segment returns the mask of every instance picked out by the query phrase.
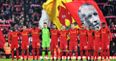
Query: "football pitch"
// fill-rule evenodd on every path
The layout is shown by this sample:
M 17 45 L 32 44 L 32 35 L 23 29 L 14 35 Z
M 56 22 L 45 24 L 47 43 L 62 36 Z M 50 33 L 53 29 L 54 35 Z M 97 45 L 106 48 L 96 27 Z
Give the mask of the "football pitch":
M 4 59 L 0 58 L 0 61 L 12 61 L 12 59 Z M 42 61 L 40 60 L 34 60 L 30 59 L 27 61 Z M 110 61 L 116 61 L 116 59 L 110 59 Z M 77 61 L 74 59 L 72 59 L 72 61 Z M 22 59 L 21 59 L 18 60 L 19 61 L 22 61 Z M 44 61 L 48 61 L 46 58 Z M 64 58 L 62 61 L 66 61 Z M 86 59 L 82 60 L 85 61 L 86 61 Z M 13 60 L 16 61 L 17 60 Z M 52 61 L 51 59 L 50 61 Z M 56 61 L 55 59 L 54 61 Z M 60 61 L 59 59 L 58 61 Z M 79 59 L 78 61 L 80 61 Z M 100 61 L 99 59 L 98 61 Z M 25 59 L 25 61 L 26 61 L 26 60 Z M 69 60 L 68 59 L 68 61 L 69 61 Z M 103 59 L 103 61 L 104 61 L 104 60 Z

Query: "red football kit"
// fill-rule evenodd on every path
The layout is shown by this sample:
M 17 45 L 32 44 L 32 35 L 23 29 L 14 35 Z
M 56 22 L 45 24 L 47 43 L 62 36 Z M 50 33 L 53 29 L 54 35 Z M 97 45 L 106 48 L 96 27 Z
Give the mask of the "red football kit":
M 94 33 L 94 49 L 97 50 L 101 47 L 101 41 L 102 43 L 101 38 L 101 34 L 100 30 L 96 31 Z
M 41 46 L 37 45 L 40 43 L 39 35 L 40 31 L 40 29 L 36 28 L 31 30 L 32 38 L 32 46 L 33 48 L 37 48 Z
M 8 36 L 8 40 L 11 45 L 11 49 L 18 48 L 18 36 L 19 32 L 15 31 L 16 32 L 10 32 Z
M 21 45 L 22 44 L 21 46 L 22 50 L 22 55 L 24 61 L 24 51 L 26 51 L 27 59 L 28 60 L 29 53 L 28 49 L 29 45 L 28 37 L 29 31 L 29 29 L 25 29 L 27 30 L 23 30 L 21 33 L 22 41 Z
M 69 54 L 71 59 L 72 53 L 73 49 L 76 53 L 76 59 L 78 59 L 78 54 L 77 50 L 78 46 L 77 48 L 78 44 L 78 37 L 77 37 L 79 33 L 79 30 L 77 29 L 70 29 L 69 32 L 70 37 L 69 46 L 69 50 L 72 50 Z
M 87 48 L 90 49 L 88 50 L 93 49 L 93 42 L 94 38 L 93 33 L 95 31 L 91 30 L 88 30 L 87 32 L 87 36 L 88 43 L 87 46 L 88 44 Z
M 29 31 L 28 30 L 24 30 L 21 32 L 22 40 L 22 49 L 27 49 L 27 47 L 29 44 L 28 37 Z
M 83 29 L 79 31 L 80 39 L 80 50 L 82 50 L 86 49 L 85 46 L 87 46 L 87 30 L 85 29 Z
M 66 50 L 68 46 L 67 45 L 67 35 L 68 31 L 66 30 L 62 30 L 58 32 L 60 33 L 60 35 L 59 40 L 60 38 L 60 49 L 65 50 Z
M 17 57 L 16 55 L 18 61 L 19 56 L 18 45 L 18 39 L 19 35 L 18 37 L 19 32 L 15 31 L 11 32 L 9 32 L 8 37 L 8 42 L 12 45 L 10 46 L 12 50 L 12 58 L 14 61 L 14 50 L 16 47 L 16 53 Z
M 77 38 L 79 31 L 76 29 L 70 29 L 69 32 L 70 36 L 69 49 L 70 50 L 74 50 L 72 49 L 76 50 L 77 49 L 78 41 L 78 36 Z
M 98 55 L 99 55 L 98 51 L 101 47 L 101 41 L 102 43 L 101 38 L 101 32 L 102 31 L 98 30 L 94 32 L 94 58 L 95 60 L 98 59 Z M 100 54 L 101 56 L 101 53 Z M 96 58 L 95 59 L 95 57 L 96 57 Z
M 40 46 L 40 41 L 39 37 L 40 33 L 40 29 L 36 28 L 32 28 L 31 30 L 32 40 L 32 45 L 33 51 L 32 49 L 33 59 L 35 59 L 35 53 L 37 53 L 37 60 L 39 56 L 39 50 L 38 49 Z
M 102 49 L 109 49 L 109 46 L 108 46 L 110 43 L 110 39 L 109 35 L 110 37 L 110 33 L 107 28 L 101 28 L 101 35 L 102 45 Z
M 67 59 L 68 55 L 67 51 L 66 51 L 68 47 L 67 43 L 67 39 L 68 31 L 66 30 L 61 30 L 59 31 L 60 37 L 59 35 L 60 45 L 60 50 L 61 48 L 60 54 L 61 60 L 63 55 L 62 49 L 63 51 L 64 49 L 66 53 L 66 57 Z
M 57 48 L 58 48 L 58 30 L 54 29 L 52 29 L 51 32 L 51 48 L 49 49 L 53 50 Z
M 101 34 L 102 46 L 102 54 L 105 59 L 106 59 L 107 56 L 109 60 L 110 53 L 109 49 L 110 45 L 109 47 L 110 43 L 110 38 L 112 37 L 109 30 L 107 29 L 109 28 L 104 27 L 106 28 L 101 28 Z

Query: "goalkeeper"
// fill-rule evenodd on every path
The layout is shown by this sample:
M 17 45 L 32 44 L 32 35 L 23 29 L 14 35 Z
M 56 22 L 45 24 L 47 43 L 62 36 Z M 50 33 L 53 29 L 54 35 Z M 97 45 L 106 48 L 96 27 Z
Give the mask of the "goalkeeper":
M 42 57 L 41 61 L 44 61 L 45 51 L 46 47 L 48 51 L 47 50 L 48 54 L 48 61 L 50 61 L 51 52 L 50 51 L 50 31 L 47 25 L 47 23 L 44 23 L 44 27 L 42 29 Z

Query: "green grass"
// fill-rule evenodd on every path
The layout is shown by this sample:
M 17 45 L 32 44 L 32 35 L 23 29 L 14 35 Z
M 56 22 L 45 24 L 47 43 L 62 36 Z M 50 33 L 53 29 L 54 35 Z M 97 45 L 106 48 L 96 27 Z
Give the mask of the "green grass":
M 0 58 L 0 61 L 13 61 L 10 59 L 4 59 Z M 116 59 L 112 59 L 109 61 L 116 61 Z M 34 61 L 31 59 L 27 60 L 30 61 Z M 22 61 L 20 58 L 18 61 Z M 66 61 L 64 58 L 62 61 Z M 71 61 L 77 61 L 75 59 Z M 49 60 L 45 60 L 43 61 L 47 61 Z M 85 58 L 84 61 L 86 61 Z M 16 61 L 15 59 L 14 61 Z M 38 61 L 40 61 L 39 59 Z M 79 59 L 78 61 L 80 61 Z M 25 61 L 26 61 L 26 60 L 25 59 Z M 52 60 L 51 59 L 51 61 L 52 61 Z M 54 59 L 54 61 L 55 61 L 55 60 Z M 60 60 L 59 59 L 59 61 L 60 61 Z

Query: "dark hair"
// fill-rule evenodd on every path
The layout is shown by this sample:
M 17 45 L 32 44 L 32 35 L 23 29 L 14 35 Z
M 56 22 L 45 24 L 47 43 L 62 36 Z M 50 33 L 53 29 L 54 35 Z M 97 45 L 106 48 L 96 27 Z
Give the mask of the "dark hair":
M 81 25 L 84 25 L 84 23 L 81 23 Z
M 102 25 L 105 25 L 105 22 L 103 22 Z
M 89 25 L 89 27 L 92 27 L 92 25 Z
M 13 28 L 12 31 L 15 31 L 15 28 Z
M 97 28 L 99 28 L 98 26 Z
M 47 24 L 45 21 L 44 24 Z

